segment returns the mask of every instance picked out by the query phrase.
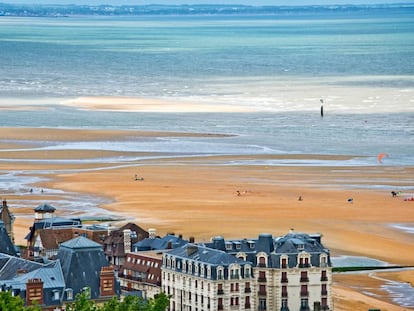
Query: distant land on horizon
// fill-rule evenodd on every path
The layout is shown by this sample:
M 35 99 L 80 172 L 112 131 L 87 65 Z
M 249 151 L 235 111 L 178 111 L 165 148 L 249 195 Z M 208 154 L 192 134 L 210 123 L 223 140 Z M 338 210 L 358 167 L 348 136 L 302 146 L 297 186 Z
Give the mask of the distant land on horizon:
M 225 4 L 201 4 L 189 5 L 185 4 L 167 5 L 159 5 L 155 4 L 151 5 L 95 5 L 59 4 L 52 5 L 44 4 L 20 4 L 0 3 L 0 16 L 52 17 L 73 16 L 129 16 L 152 15 L 219 15 L 256 14 L 270 14 L 309 13 L 319 11 L 332 12 L 343 12 L 376 9 L 380 10 L 394 8 L 405 8 L 414 9 L 414 2 L 412 3 L 372 4 L 360 5 L 362 4 L 342 5 L 308 5 L 300 6 L 296 5 L 276 6 L 263 6 L 247 5 Z

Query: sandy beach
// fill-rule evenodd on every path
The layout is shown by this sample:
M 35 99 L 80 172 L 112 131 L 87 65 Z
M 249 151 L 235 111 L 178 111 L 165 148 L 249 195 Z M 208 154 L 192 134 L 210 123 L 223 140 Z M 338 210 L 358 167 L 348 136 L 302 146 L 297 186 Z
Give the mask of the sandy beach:
M 79 97 L 79 98 L 63 101 L 61 103 L 62 105 L 75 107 L 86 110 L 118 111 L 143 112 L 172 112 L 176 113 L 183 112 L 249 112 L 255 111 L 253 109 L 245 106 L 209 104 L 201 104 L 190 102 L 186 102 L 161 99 L 126 97 Z
M 122 140 L 132 136 L 152 137 L 184 135 L 179 133 L 168 133 L 100 130 L 58 130 L 54 129 L 0 128 L 0 136 L 14 143 L 0 144 L 1 170 L 11 172 L 30 171 L 32 175 L 44 176 L 45 171 L 54 172 L 47 175 L 51 179 L 32 185 L 37 189 L 57 189 L 65 192 L 80 193 L 105 198 L 108 202 L 100 206 L 124 219 L 116 224 L 132 221 L 146 229 L 155 227 L 160 235 L 170 232 L 181 234 L 186 238 L 193 236 L 196 241 L 209 241 L 213 236 L 221 235 L 227 238 L 257 237 L 259 233 L 286 234 L 291 228 L 298 232 L 323 233 L 323 242 L 331 251 L 332 255 L 351 255 L 366 256 L 398 265 L 412 265 L 414 256 L 414 240 L 411 234 L 392 226 L 398 224 L 412 225 L 414 221 L 414 202 L 403 201 L 404 195 L 393 198 L 388 191 L 365 188 L 353 188 L 351 184 L 386 179 L 398 185 L 402 183 L 413 184 L 414 167 L 398 167 L 376 166 L 369 167 L 269 166 L 223 165 L 232 159 L 257 159 L 261 157 L 287 158 L 348 158 L 346 155 L 329 156 L 323 155 L 217 156 L 202 157 L 174 158 L 157 154 L 157 159 L 146 159 L 119 164 L 115 161 L 98 161 L 91 163 L 79 163 L 68 161 L 74 159 L 111 158 L 115 159 L 132 153 L 89 150 L 52 150 L 48 151 L 9 149 L 20 144 L 26 145 L 29 140 L 34 145 L 43 140 L 78 141 Z M 380 289 L 381 281 L 358 275 L 338 275 L 334 280 L 334 294 L 335 310 L 364 310 L 378 306 L 383 310 L 405 310 L 393 303 L 388 294 Z M 22 193 L 4 193 L 16 218 L 15 227 L 16 243 L 25 245 L 24 238 L 33 219 L 31 208 L 18 206 L 14 203 L 21 199 Z M 36 192 L 24 195 L 25 200 L 44 201 L 53 205 L 59 202 L 60 195 Z M 390 279 L 414 283 L 412 272 L 399 271 L 386 276 Z M 373 283 L 378 289 L 377 296 L 368 297 L 355 285 L 370 287 Z M 47 163 L 51 160 L 62 159 L 67 161 Z M 68 214 L 58 208 L 57 214 Z M 135 180 L 135 174 L 144 180 Z M 137 157 L 146 154 L 134 153 Z M 348 198 L 353 198 L 353 203 L 348 202 Z M 196 133 L 187 135 L 209 135 Z

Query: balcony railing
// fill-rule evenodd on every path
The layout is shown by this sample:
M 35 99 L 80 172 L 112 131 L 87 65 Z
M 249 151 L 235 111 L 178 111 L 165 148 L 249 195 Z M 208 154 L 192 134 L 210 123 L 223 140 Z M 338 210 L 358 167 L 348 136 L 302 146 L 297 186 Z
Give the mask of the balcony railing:
M 266 282 L 267 281 L 266 277 L 259 277 L 258 280 L 258 282 Z
M 223 308 L 224 310 L 223 305 L 218 305 L 218 310 L 223 310 Z
M 244 292 L 246 293 L 250 293 L 251 292 L 251 288 L 245 288 Z
M 326 296 L 328 294 L 327 290 L 322 290 L 321 293 L 322 296 Z
M 251 308 L 251 304 L 250 303 L 246 303 L 245 305 L 245 309 L 250 309 Z
M 299 267 L 300 268 L 309 268 L 310 266 L 310 264 L 302 263 L 304 264 L 300 264 L 298 265 Z
M 288 278 L 282 278 L 281 281 L 281 283 L 288 283 Z
M 257 267 L 266 267 L 266 264 L 264 263 L 259 263 L 258 262 Z
M 267 293 L 266 290 L 259 290 L 258 293 L 258 295 L 262 296 L 266 296 Z
M 224 294 L 224 290 L 222 289 L 218 289 L 217 292 L 218 295 L 223 295 Z
M 326 276 L 322 276 L 321 279 L 321 281 L 328 281 L 328 277 Z
M 307 291 L 301 291 L 300 293 L 301 297 L 308 297 L 309 296 L 309 292 Z
M 309 278 L 307 277 L 301 277 L 300 280 L 300 282 L 309 282 Z
M 234 274 L 230 275 L 230 278 L 233 279 L 239 279 L 240 277 L 240 275 L 238 274 Z

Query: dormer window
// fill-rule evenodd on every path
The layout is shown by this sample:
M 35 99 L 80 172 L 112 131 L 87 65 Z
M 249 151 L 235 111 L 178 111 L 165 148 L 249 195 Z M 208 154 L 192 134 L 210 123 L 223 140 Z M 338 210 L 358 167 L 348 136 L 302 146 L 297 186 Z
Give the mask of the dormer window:
M 53 300 L 56 301 L 60 299 L 60 291 L 56 289 L 57 290 L 53 290 Z
M 255 245 L 256 244 L 252 241 L 248 241 L 248 244 L 250 249 L 254 249 Z
M 226 242 L 225 245 L 226 250 L 232 250 L 233 246 L 232 247 L 232 243 Z
M 304 248 L 304 244 L 297 244 L 297 249 L 299 250 L 303 250 Z
M 69 288 L 65 290 L 66 292 L 66 296 L 67 300 L 73 300 L 73 289 Z

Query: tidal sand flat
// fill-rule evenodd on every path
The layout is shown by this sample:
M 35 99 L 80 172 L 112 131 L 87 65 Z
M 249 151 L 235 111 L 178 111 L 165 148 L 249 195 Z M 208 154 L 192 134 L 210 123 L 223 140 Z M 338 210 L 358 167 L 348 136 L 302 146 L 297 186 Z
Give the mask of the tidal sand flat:
M 32 220 L 33 208 L 44 202 L 54 205 L 59 215 L 98 220 L 112 220 L 118 224 L 132 220 L 145 228 L 156 227 L 159 234 L 173 232 L 205 242 L 215 235 L 230 237 L 255 237 L 263 231 L 278 235 L 289 231 L 320 232 L 333 255 L 373 259 L 389 264 L 412 265 L 414 211 L 413 202 L 403 200 L 413 196 L 414 88 L 413 12 L 411 7 L 346 7 L 335 8 L 292 9 L 289 14 L 191 16 L 30 18 L 4 17 L 0 18 L 0 109 L 1 113 L 0 146 L 0 182 L 2 197 L 6 197 L 16 217 L 16 238 L 21 244 Z M 365 276 L 335 275 L 333 293 L 335 309 L 351 311 L 364 309 L 403 310 L 409 308 L 400 300 L 396 300 L 389 282 Z M 407 271 L 380 277 L 403 283 L 413 279 Z

